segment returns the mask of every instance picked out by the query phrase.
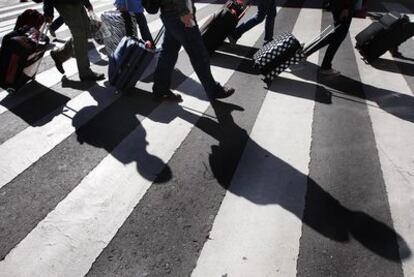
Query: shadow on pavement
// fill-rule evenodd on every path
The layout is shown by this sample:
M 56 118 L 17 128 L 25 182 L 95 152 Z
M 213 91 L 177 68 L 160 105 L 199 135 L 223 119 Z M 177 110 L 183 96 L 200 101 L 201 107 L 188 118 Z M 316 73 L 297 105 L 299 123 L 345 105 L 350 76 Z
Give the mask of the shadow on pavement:
M 302 70 L 293 71 L 292 73 L 300 78 L 317 82 L 320 86 L 324 86 L 326 90 L 334 92 L 333 97 L 352 96 L 358 98 L 374 102 L 383 110 L 401 119 L 414 123 L 414 113 L 412 112 L 414 108 L 414 97 L 397 92 L 384 89 L 363 83 L 342 75 L 335 77 L 325 77 L 319 76 L 315 78 L 313 72 L 319 68 L 319 66 L 309 62 L 304 62 L 305 68 Z M 277 82 L 278 78 L 273 81 Z

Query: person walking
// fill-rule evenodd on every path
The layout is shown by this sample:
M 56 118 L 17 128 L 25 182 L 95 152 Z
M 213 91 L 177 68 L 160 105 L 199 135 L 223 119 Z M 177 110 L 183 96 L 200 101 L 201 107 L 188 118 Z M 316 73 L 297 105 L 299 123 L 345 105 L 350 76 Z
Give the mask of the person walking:
M 212 75 L 210 65 L 209 55 L 204 45 L 198 25 L 195 16 L 195 7 L 192 0 L 160 0 L 161 10 L 161 19 L 165 27 L 165 33 L 161 51 L 154 75 L 153 93 L 156 100 L 181 101 L 181 95 L 173 93 L 170 89 L 172 75 L 174 67 L 177 61 L 180 48 L 182 45 L 190 58 L 191 63 L 202 85 L 211 101 L 215 99 L 228 97 L 234 93 L 235 89 L 226 87 L 215 81 Z
M 150 31 L 148 25 L 141 2 L 141 0 L 115 0 L 114 4 L 121 13 L 122 17 L 124 18 L 126 30 L 126 36 L 133 36 L 133 29 L 131 17 L 132 12 L 136 20 L 139 28 L 141 37 L 144 41 L 149 41 L 153 47 L 154 46 L 154 42 Z
M 85 9 L 83 0 L 45 0 L 43 9 L 44 9 L 45 22 L 51 23 L 54 15 L 54 7 L 58 11 L 64 22 L 68 27 L 73 37 L 65 43 L 61 48 L 51 51 L 51 56 L 54 61 L 59 72 L 64 74 L 63 63 L 74 55 L 76 59 L 80 81 L 94 81 L 101 80 L 105 78 L 104 74 L 93 72 L 90 67 L 90 63 L 88 55 L 88 46 L 87 48 L 88 38 L 89 20 Z
M 49 31 L 52 36 L 55 37 L 56 37 L 56 33 L 55 33 L 64 23 L 64 21 L 62 17 L 60 16 L 54 20 L 50 25 Z M 85 8 L 89 11 L 91 12 L 93 11 L 93 7 L 89 0 L 83 0 Z
M 233 33 L 228 36 L 229 42 L 234 45 L 237 41 L 243 34 L 262 22 L 266 19 L 265 26 L 265 31 L 264 44 L 265 44 L 273 40 L 275 18 L 277 14 L 276 5 L 276 0 L 256 0 L 257 8 L 257 13 L 249 19 L 238 26 Z
M 332 12 L 335 30 L 330 37 L 307 54 L 307 57 L 322 48 L 328 45 L 328 47 L 324 56 L 319 72 L 323 75 L 340 75 L 340 72 L 332 68 L 332 62 L 337 51 L 347 35 L 352 21 L 353 12 L 354 12 L 357 1 L 353 0 L 330 0 L 330 11 Z

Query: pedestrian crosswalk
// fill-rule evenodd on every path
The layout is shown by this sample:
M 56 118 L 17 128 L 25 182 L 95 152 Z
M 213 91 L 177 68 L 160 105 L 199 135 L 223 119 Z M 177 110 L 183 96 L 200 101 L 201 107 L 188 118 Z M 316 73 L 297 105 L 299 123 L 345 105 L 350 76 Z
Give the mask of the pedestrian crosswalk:
M 173 90 L 183 96 L 182 104 L 153 102 L 151 96 L 153 63 L 147 70 L 144 78 L 129 95 L 117 94 L 106 80 L 95 83 L 78 82 L 76 62 L 72 59 L 65 63 L 66 78 L 62 78 L 47 52 L 35 81 L 13 95 L 0 90 L 0 276 L 289 276 L 414 276 L 412 210 L 414 206 L 414 147 L 411 142 L 414 134 L 414 83 L 411 59 L 396 59 L 386 54 L 374 65 L 365 64 L 353 46 L 355 35 L 370 23 L 370 19 L 354 19 L 348 36 L 333 63 L 343 74 L 337 78 L 322 78 L 317 72 L 324 50 L 309 57 L 302 67 L 284 72 L 267 88 L 252 68 L 251 55 L 263 44 L 264 22 L 244 35 L 233 48 L 226 43 L 211 59 L 213 75 L 219 82 L 236 88 L 236 93 L 225 101 L 209 102 L 185 52 L 180 52 L 173 80 Z M 275 32 L 291 32 L 303 42 L 309 41 L 331 22 L 331 14 L 313 7 L 322 1 L 299 1 L 279 1 Z M 41 4 L 23 3 L 17 6 L 0 8 L 0 37 L 11 30 L 13 18 L 28 7 L 41 9 Z M 107 57 L 99 51 L 102 46 L 91 45 L 89 50 L 93 71 L 107 73 Z M 222 1 L 204 1 L 196 3 L 199 26 L 222 5 Z M 113 7 L 109 0 L 91 1 L 98 15 Z M 149 28 L 154 35 L 163 25 L 157 15 L 148 15 Z M 400 47 L 406 57 L 414 56 L 414 40 L 410 40 Z M 59 38 L 68 39 L 69 31 L 64 26 L 56 33 Z M 245 18 L 253 15 L 256 9 L 252 6 Z

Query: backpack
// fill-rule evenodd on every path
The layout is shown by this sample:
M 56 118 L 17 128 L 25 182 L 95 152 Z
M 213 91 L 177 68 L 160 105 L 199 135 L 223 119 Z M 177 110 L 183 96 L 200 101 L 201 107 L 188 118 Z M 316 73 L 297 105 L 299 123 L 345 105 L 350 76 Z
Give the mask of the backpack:
M 161 5 L 161 0 L 142 0 L 142 5 L 149 14 L 156 14 L 158 11 Z

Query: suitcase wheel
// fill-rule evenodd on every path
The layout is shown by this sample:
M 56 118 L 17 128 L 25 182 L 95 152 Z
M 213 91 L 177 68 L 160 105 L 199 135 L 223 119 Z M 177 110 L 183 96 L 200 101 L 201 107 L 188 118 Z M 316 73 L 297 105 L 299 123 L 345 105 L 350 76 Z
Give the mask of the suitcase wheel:
M 7 88 L 6 91 L 11 94 L 16 92 L 17 91 L 13 88 Z

